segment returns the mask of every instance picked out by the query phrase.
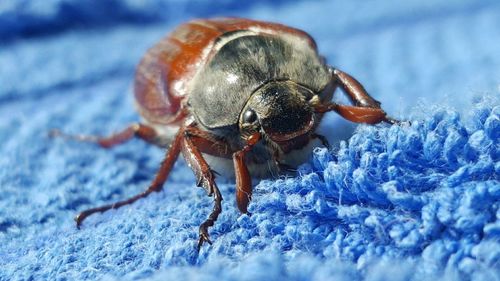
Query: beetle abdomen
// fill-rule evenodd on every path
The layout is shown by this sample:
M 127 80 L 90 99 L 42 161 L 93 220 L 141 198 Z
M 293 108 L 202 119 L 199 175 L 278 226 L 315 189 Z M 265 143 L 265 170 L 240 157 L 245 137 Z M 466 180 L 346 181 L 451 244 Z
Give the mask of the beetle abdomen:
M 149 50 L 141 61 L 137 69 L 135 80 L 135 95 L 140 114 L 151 122 L 165 124 L 173 123 L 179 119 L 179 114 L 182 100 L 187 94 L 187 83 L 191 80 L 194 73 L 202 58 L 203 50 L 221 33 L 213 29 L 194 23 L 188 23 L 178 27 L 168 36 L 163 39 Z
M 213 48 L 220 44 L 219 39 L 224 39 L 223 35 L 240 30 L 249 30 L 257 34 L 261 33 L 270 34 L 285 34 L 302 38 L 315 50 L 316 46 L 312 38 L 304 32 L 293 28 L 278 24 L 235 18 L 221 18 L 209 20 L 197 20 L 181 25 L 151 48 L 148 51 L 141 61 L 136 72 L 134 90 L 138 109 L 141 115 L 150 122 L 162 124 L 171 124 L 181 119 L 180 112 L 183 105 L 183 100 L 190 92 L 190 85 L 195 75 L 217 51 Z

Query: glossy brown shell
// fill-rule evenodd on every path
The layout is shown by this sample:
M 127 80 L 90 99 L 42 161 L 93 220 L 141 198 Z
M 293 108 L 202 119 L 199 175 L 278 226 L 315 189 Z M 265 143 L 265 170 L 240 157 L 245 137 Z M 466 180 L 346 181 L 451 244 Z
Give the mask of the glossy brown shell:
M 217 18 L 215 19 L 194 20 L 181 25 L 151 48 L 147 52 L 138 66 L 135 77 L 134 92 L 139 113 L 149 122 L 160 124 L 172 124 L 184 118 L 182 113 L 185 99 L 190 93 L 190 85 L 198 70 L 207 63 L 216 51 L 214 46 L 218 38 L 230 32 L 242 30 L 256 30 L 260 33 L 273 35 L 282 34 L 288 34 L 306 39 L 311 47 L 316 50 L 316 45 L 313 39 L 303 31 L 279 24 L 236 18 Z

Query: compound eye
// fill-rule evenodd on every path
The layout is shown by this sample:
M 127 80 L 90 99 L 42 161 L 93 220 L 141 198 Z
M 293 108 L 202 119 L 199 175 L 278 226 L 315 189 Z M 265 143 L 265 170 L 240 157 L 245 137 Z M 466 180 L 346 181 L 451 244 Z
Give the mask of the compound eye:
M 308 91 L 303 91 L 302 93 L 305 101 L 308 102 L 309 102 L 313 99 L 315 95 L 312 93 Z
M 257 119 L 257 115 L 254 110 L 250 109 L 247 109 L 244 114 L 242 119 L 243 123 L 252 123 L 256 121 Z

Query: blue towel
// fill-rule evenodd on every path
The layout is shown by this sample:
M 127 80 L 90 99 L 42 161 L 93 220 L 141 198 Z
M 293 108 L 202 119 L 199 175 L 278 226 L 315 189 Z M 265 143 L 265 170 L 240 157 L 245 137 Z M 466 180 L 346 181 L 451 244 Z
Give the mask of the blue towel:
M 496 1 L 436 1 L 414 0 L 397 3 L 390 1 L 365 2 L 349 1 L 221 1 L 149 1 L 4 0 L 0 6 L 0 280 L 320 280 L 500 280 L 500 100 L 500 4 Z M 187 165 L 179 159 L 163 190 L 124 208 L 90 216 L 78 231 L 72 218 L 81 210 L 125 199 L 145 189 L 155 173 L 165 151 L 136 140 L 107 151 L 91 145 L 46 137 L 52 127 L 71 133 L 108 134 L 138 120 L 130 90 L 135 66 L 146 49 L 178 24 L 191 18 L 230 15 L 279 22 L 300 28 L 312 34 L 329 63 L 357 77 L 391 116 L 412 122 L 401 126 L 354 126 L 331 113 L 318 130 L 331 141 L 334 149 L 317 148 L 295 176 L 256 180 L 249 216 L 239 214 L 234 202 L 234 181 L 218 178 L 223 198 L 223 212 L 210 232 L 214 243 L 196 251 L 198 227 L 211 210 L 213 202 L 196 183 Z

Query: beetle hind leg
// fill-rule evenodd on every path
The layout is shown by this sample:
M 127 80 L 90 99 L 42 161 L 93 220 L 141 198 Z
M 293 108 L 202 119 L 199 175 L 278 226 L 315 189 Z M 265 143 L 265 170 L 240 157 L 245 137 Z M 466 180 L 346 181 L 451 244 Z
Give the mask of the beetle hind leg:
M 88 135 L 81 135 L 77 134 L 73 135 L 64 133 L 57 129 L 54 129 L 49 132 L 49 137 L 61 137 L 67 139 L 79 141 L 84 142 L 88 142 L 95 143 L 99 145 L 104 148 L 110 148 L 119 145 L 128 141 L 135 137 L 139 138 L 153 144 L 158 144 L 158 135 L 155 129 L 147 125 L 142 124 L 138 123 L 134 123 L 129 126 L 123 130 L 113 134 L 109 136 L 103 137 Z
M 125 205 L 131 204 L 136 201 L 147 196 L 152 193 L 161 191 L 164 184 L 172 168 L 178 157 L 180 150 L 183 133 L 181 130 L 176 136 L 173 142 L 168 150 L 164 159 L 154 179 L 150 185 L 148 189 L 128 199 L 110 204 L 94 208 L 89 209 L 82 212 L 75 217 L 77 228 L 80 228 L 81 223 L 89 216 L 95 213 L 101 213 L 111 209 L 116 209 L 121 207 Z

